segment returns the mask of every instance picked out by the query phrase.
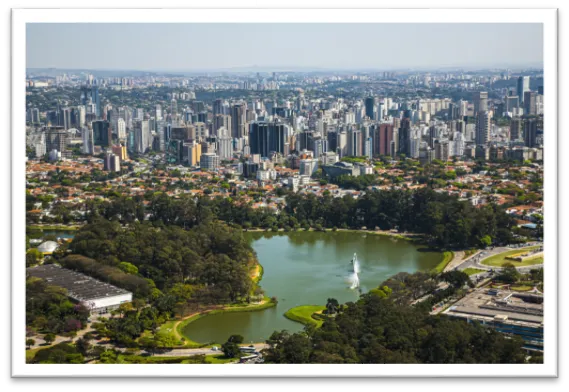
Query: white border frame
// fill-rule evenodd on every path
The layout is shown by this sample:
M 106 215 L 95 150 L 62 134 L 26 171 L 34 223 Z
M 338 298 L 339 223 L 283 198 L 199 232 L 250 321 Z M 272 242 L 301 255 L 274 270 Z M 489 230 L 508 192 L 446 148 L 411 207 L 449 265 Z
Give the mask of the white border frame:
M 171 376 L 176 377 L 245 377 L 252 376 L 275 377 L 291 376 L 302 377 L 451 377 L 474 376 L 501 377 L 556 377 L 558 373 L 558 289 L 557 236 L 558 232 L 557 109 L 557 9 L 306 9 L 111 9 L 17 9 L 12 11 L 12 319 L 12 377 L 52 377 L 63 376 L 80 377 L 97 376 L 120 377 L 128 376 L 145 377 Z M 71 23 L 543 23 L 545 91 L 546 98 L 545 113 L 545 145 L 544 164 L 547 169 L 544 174 L 545 230 L 545 252 L 549 261 L 545 273 L 548 289 L 545 301 L 545 322 L 544 364 L 504 365 L 403 365 L 397 364 L 375 365 L 263 365 L 259 367 L 251 365 L 233 366 L 189 365 L 39 365 L 25 364 L 25 304 L 24 253 L 16 250 L 25 248 L 25 213 L 23 193 L 25 186 L 25 157 L 21 153 L 25 140 L 25 96 L 24 83 L 26 75 L 26 23 Z

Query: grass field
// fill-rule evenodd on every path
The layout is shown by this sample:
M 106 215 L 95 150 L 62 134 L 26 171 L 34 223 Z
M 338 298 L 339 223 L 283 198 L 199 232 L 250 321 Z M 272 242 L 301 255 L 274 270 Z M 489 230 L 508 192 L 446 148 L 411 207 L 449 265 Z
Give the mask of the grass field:
M 38 230 L 42 231 L 46 230 L 51 231 L 74 231 L 78 230 L 82 227 L 80 226 L 64 225 L 27 225 L 26 228 L 30 230 Z
M 510 289 L 514 291 L 528 291 L 532 289 L 534 287 L 524 285 L 521 285 L 517 286 L 510 286 Z
M 538 246 L 531 247 L 504 252 L 490 257 L 482 261 L 481 264 L 490 266 L 501 267 L 504 265 L 502 264 L 511 263 L 517 267 L 535 265 L 539 264 L 543 264 L 543 255 L 538 255 L 534 257 L 526 259 L 520 262 L 512 260 L 507 260 L 506 257 L 509 257 L 527 252 L 527 251 L 539 248 Z
M 443 254 L 443 258 L 441 262 L 435 267 L 433 269 L 434 272 L 438 273 L 442 273 L 447 265 L 451 262 L 455 254 L 451 251 L 445 251 Z
M 485 270 L 474 268 L 467 268 L 462 271 L 463 272 L 469 275 L 469 276 L 478 274 L 479 273 L 485 272 Z
M 319 328 L 324 321 L 315 319 L 312 316 L 313 313 L 320 312 L 324 310 L 326 306 L 310 305 L 306 305 L 302 306 L 299 306 L 292 308 L 285 312 L 284 316 L 289 319 L 307 325 L 313 325 Z
M 224 364 L 238 361 L 238 358 L 227 358 L 222 354 L 215 354 L 213 355 L 207 355 L 205 361 L 206 359 L 206 363 L 213 364 Z
M 44 347 L 38 347 L 32 349 L 26 350 L 26 362 L 28 362 L 32 360 L 37 352 Z

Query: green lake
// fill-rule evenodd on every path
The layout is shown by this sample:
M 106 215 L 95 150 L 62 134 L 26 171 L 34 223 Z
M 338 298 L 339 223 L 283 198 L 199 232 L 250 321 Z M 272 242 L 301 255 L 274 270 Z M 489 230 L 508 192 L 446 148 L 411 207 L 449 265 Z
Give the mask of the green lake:
M 418 251 L 418 246 L 409 241 L 371 233 L 345 232 L 298 232 L 277 234 L 273 233 L 250 232 L 243 234 L 250 240 L 260 262 L 264 269 L 264 274 L 260 283 L 267 296 L 278 298 L 278 306 L 261 311 L 224 313 L 205 316 L 185 326 L 183 330 L 184 335 L 195 341 L 205 343 L 224 343 L 231 334 L 242 334 L 247 342 L 261 342 L 268 338 L 273 331 L 285 329 L 291 332 L 302 330 L 303 325 L 287 319 L 282 315 L 289 309 L 299 305 L 325 305 L 328 298 L 335 298 L 341 303 L 358 300 L 359 293 L 358 289 L 350 289 L 349 277 L 354 270 L 350 262 L 356 251 L 360 267 L 359 278 L 361 291 L 366 292 L 376 287 L 389 277 L 399 272 L 412 272 L 431 269 L 442 260 L 442 253 Z

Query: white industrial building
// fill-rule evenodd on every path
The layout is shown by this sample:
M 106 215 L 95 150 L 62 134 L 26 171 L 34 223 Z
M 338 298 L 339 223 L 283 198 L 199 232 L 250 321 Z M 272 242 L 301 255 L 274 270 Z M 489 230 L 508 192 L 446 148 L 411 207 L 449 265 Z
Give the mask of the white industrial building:
M 87 307 L 93 313 L 106 313 L 117 308 L 124 303 L 132 302 L 132 293 L 100 281 L 78 272 L 72 270 L 66 269 L 54 264 L 45 264 L 39 266 L 28 268 L 26 273 L 30 276 L 40 278 L 44 280 L 50 285 L 61 287 L 67 290 L 67 295 L 73 300 Z

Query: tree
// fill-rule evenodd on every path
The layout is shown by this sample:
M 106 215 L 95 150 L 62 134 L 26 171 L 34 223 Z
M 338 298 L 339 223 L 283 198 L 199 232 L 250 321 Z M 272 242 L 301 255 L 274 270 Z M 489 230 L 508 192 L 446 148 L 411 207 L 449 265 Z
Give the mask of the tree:
M 28 349 L 35 344 L 35 340 L 30 338 L 28 339 L 26 339 L 26 345 Z
M 482 248 L 486 248 L 492 244 L 492 238 L 488 235 L 486 235 L 481 238 L 480 239 L 480 245 Z
M 233 342 L 237 344 L 242 344 L 244 340 L 244 337 L 241 335 L 235 334 L 237 335 L 231 335 L 228 340 L 228 341 Z
M 87 356 L 88 353 L 91 348 L 91 345 L 88 338 L 87 339 L 86 334 L 84 337 L 80 338 L 75 342 L 75 346 L 78 352 L 84 356 Z
M 158 347 L 158 343 L 156 339 L 151 337 L 144 337 L 139 340 L 139 345 L 152 356 L 155 352 Z
M 44 335 L 44 341 L 49 345 L 53 342 L 55 341 L 55 334 L 51 333 L 47 333 L 49 334 Z
M 236 343 L 229 340 L 221 346 L 221 349 L 225 356 L 225 357 L 230 358 L 234 358 L 238 356 L 240 352 L 239 345 Z
M 506 283 L 514 283 L 518 281 L 521 275 L 516 268 L 512 263 L 507 263 L 502 266 L 502 269 L 500 273 L 496 278 L 496 279 Z
M 118 268 L 128 274 L 134 274 L 134 275 L 138 274 L 138 268 L 134 265 L 128 262 L 121 262 L 120 264 L 119 262 Z
M 336 314 L 339 309 L 339 302 L 334 298 L 329 298 L 327 299 L 326 308 L 326 314 Z

